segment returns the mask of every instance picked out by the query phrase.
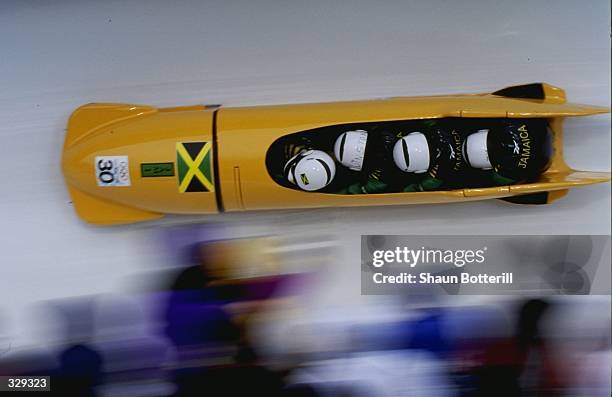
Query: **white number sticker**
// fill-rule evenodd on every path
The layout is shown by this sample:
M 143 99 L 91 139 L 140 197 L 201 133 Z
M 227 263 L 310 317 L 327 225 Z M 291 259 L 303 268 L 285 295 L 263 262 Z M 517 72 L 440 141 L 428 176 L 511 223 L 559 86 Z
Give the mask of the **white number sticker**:
M 98 186 L 129 186 L 131 185 L 130 181 L 129 170 L 128 156 L 97 156 L 95 159 L 95 173 Z

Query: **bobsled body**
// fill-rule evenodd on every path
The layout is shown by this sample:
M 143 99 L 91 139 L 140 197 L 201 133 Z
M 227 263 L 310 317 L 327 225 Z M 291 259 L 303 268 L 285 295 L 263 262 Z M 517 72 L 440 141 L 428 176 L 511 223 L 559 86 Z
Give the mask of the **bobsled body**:
M 609 181 L 610 173 L 575 171 L 565 164 L 562 151 L 562 118 L 610 112 L 607 108 L 568 104 L 561 89 L 544 84 L 532 84 L 504 89 L 492 94 L 484 94 L 394 98 L 364 101 L 230 108 L 199 106 L 157 109 L 153 107 L 121 104 L 88 104 L 76 110 L 69 120 L 63 156 L 63 170 L 77 213 L 86 221 L 97 224 L 121 224 L 154 219 L 167 214 L 210 214 L 222 211 L 434 203 L 500 198 L 526 203 L 547 203 L 565 194 L 570 187 Z M 295 190 L 282 185 L 272 177 L 266 159 L 272 145 L 282 137 L 323 127 L 376 122 L 436 119 L 441 118 L 545 118 L 552 132 L 554 152 L 551 165 L 536 181 L 514 185 L 438 191 L 348 195 Z

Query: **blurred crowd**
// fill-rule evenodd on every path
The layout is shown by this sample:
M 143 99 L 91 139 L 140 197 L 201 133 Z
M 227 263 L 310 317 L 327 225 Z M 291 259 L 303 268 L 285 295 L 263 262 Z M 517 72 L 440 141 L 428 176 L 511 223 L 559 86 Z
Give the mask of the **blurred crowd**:
M 512 297 L 466 301 L 420 300 L 416 306 L 407 298 L 375 297 L 364 306 L 339 305 L 314 311 L 306 309 L 313 292 L 330 272 L 327 266 L 289 266 L 288 251 L 274 238 L 198 241 L 186 247 L 182 267 L 173 267 L 156 279 L 156 286 L 128 297 L 86 297 L 45 303 L 51 316 L 49 328 L 59 335 L 52 345 L 37 348 L 3 351 L 0 342 L 0 375 L 50 375 L 53 396 L 281 396 L 285 397 L 446 396 L 469 397 L 492 396 L 611 396 L 612 353 L 610 337 L 610 297 Z M 301 249 L 319 251 L 316 242 L 304 244 Z M 307 252 L 299 256 L 312 258 Z

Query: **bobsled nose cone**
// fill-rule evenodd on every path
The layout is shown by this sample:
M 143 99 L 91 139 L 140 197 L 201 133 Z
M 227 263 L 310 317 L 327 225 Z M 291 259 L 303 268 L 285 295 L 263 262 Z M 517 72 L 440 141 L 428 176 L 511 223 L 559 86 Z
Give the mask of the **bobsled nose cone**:
M 112 130 L 114 124 L 135 117 L 157 112 L 154 107 L 129 104 L 105 103 L 90 103 L 80 107 L 73 112 L 68 122 L 64 144 L 64 152 L 62 160 L 62 169 L 68 181 L 80 181 L 86 171 L 93 171 L 93 161 L 94 153 L 100 149 L 90 142 L 106 130 Z

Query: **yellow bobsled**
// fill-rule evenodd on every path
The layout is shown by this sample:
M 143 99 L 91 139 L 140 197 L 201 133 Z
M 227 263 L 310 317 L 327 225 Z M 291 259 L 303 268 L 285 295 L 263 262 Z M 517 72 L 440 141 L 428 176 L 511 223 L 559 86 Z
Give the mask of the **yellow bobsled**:
M 167 214 L 214 214 L 222 211 L 438 203 L 501 198 L 518 203 L 545 204 L 565 195 L 570 187 L 610 181 L 610 173 L 578 171 L 572 169 L 563 161 L 562 138 L 562 122 L 565 117 L 590 115 L 610 112 L 608 108 L 566 103 L 564 90 L 545 84 L 537 83 L 505 88 L 494 93 L 419 97 L 401 97 L 363 101 L 248 107 L 195 106 L 166 108 L 114 103 L 92 103 L 78 108 L 69 119 L 63 152 L 62 167 L 75 209 L 81 218 L 88 222 L 102 225 L 131 223 L 159 218 Z M 348 195 L 301 191 L 283 186 L 275 181 L 266 165 L 266 154 L 275 141 L 290 134 L 332 125 L 405 120 L 437 119 L 447 117 L 475 118 L 545 118 L 553 135 L 554 153 L 550 167 L 535 181 L 515 185 L 435 191 Z

